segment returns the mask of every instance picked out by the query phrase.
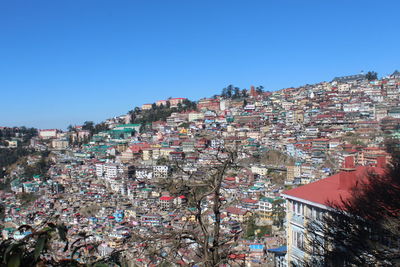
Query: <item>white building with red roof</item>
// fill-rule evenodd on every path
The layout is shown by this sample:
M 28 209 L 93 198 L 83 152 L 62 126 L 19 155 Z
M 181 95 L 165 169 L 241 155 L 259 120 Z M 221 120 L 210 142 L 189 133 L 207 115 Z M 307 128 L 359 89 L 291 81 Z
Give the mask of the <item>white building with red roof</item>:
M 159 202 L 160 206 L 164 209 L 168 209 L 172 207 L 174 199 L 174 197 L 170 196 L 163 196 L 159 198 Z
M 307 232 L 306 226 L 309 221 L 322 219 L 323 214 L 329 211 L 331 202 L 338 205 L 351 198 L 352 188 L 365 181 L 369 173 L 374 173 L 380 175 L 385 174 L 385 159 L 381 158 L 378 162 L 377 167 L 361 166 L 354 167 L 354 157 L 346 157 L 343 170 L 334 175 L 309 184 L 285 191 L 280 195 L 286 199 L 286 225 L 287 247 L 287 258 L 288 266 L 302 266 L 302 263 L 310 256 L 305 249 L 308 245 L 306 236 Z

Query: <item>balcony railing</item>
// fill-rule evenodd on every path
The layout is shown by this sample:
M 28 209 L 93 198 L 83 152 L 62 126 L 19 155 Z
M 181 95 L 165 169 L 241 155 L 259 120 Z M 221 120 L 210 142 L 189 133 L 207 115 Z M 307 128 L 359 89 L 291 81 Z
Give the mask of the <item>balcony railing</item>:
M 291 218 L 291 221 L 299 225 L 304 225 L 304 217 L 300 215 L 293 214 Z
M 305 255 L 305 252 L 298 248 L 294 246 L 292 246 L 292 252 L 293 256 L 297 257 L 299 259 L 303 259 Z

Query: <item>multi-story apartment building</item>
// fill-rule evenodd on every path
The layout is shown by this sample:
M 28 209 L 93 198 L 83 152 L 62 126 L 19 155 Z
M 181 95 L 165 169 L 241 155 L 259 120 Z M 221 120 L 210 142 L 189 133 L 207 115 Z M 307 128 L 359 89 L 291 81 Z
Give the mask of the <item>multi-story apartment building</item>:
M 96 169 L 96 174 L 98 178 L 102 178 L 104 174 L 104 164 L 97 164 L 95 165 Z
M 168 209 L 172 207 L 173 203 L 174 197 L 168 196 L 164 196 L 160 197 L 158 202 L 160 206 L 164 209 Z
M 267 166 L 255 165 L 251 167 L 251 169 L 252 173 L 265 176 L 268 174 L 268 170 Z
M 297 178 L 301 176 L 301 162 L 297 162 L 293 165 L 288 165 L 287 168 L 287 176 L 286 180 L 292 182 Z
M 136 178 L 141 179 L 152 179 L 153 177 L 153 168 L 149 166 L 150 167 L 144 166 L 137 166 L 135 170 L 135 174 Z
M 56 138 L 57 136 L 58 130 L 56 129 L 42 129 L 44 130 L 39 130 L 39 138 L 44 139 L 49 139 Z
M 213 148 L 224 148 L 224 140 L 222 139 L 212 139 L 210 142 L 210 146 Z
M 97 164 L 95 165 L 96 169 L 96 173 L 97 177 L 101 178 L 105 178 L 106 180 L 110 180 L 115 179 L 118 175 L 123 173 L 123 168 L 120 166 L 116 164 L 111 163 L 107 163 L 105 164 Z
M 340 204 L 342 200 L 350 199 L 351 195 L 351 189 L 367 177 L 370 171 L 381 175 L 384 171 L 383 167 L 385 164 L 385 160 L 380 160 L 377 167 L 358 166 L 354 167 L 354 157 L 346 157 L 343 170 L 334 175 L 309 184 L 285 191 L 281 194 L 286 200 L 287 213 L 286 218 L 287 252 L 287 260 L 288 266 L 304 266 L 304 262 L 308 262 L 313 255 L 309 252 L 313 249 L 309 242 L 307 224 L 313 221 L 322 219 L 324 214 L 330 211 L 330 203 L 335 203 Z
M 108 164 L 104 166 L 105 170 L 105 179 L 110 180 L 116 178 L 118 173 L 118 167 L 116 165 L 112 164 Z
M 273 205 L 274 199 L 265 197 L 263 197 L 258 201 L 258 205 L 257 212 L 258 214 L 262 220 L 270 220 L 274 219 L 272 217 Z
M 167 178 L 169 174 L 170 170 L 169 166 L 163 165 L 155 165 L 157 166 L 153 166 L 153 177 L 158 178 Z

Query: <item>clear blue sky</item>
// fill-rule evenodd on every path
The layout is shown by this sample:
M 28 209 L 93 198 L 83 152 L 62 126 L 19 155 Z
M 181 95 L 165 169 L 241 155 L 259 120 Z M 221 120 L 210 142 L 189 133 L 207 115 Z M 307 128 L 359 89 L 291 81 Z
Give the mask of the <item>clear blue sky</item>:
M 170 97 L 187 97 L 194 100 L 219 93 L 229 83 L 246 89 L 251 85 L 263 85 L 268 91 L 310 83 L 330 80 L 335 76 L 359 73 L 361 71 L 375 70 L 382 76 L 400 68 L 400 1 L 323 0 L 309 1 L 262 0 L 258 1 L 207 0 L 162 0 L 158 1 L 86 0 L 43 1 L 39 0 L 5 0 L 0 2 L 0 126 L 32 126 L 42 128 L 65 128 L 70 124 L 82 124 L 86 119 L 98 122 L 110 117 L 123 114 L 139 105 Z

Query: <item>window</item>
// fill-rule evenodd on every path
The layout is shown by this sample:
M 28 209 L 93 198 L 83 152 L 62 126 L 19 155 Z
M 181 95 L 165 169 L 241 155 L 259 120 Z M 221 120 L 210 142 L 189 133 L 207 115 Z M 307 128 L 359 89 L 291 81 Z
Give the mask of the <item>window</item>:
M 301 203 L 296 203 L 294 207 L 294 210 L 293 210 L 296 215 L 304 215 L 304 205 Z
M 312 219 L 317 220 L 321 220 L 323 217 L 324 212 L 320 209 L 315 207 L 313 207 L 311 213 L 311 215 Z
M 318 220 L 322 220 L 323 216 L 323 214 L 322 210 L 318 209 L 316 209 L 316 217 L 314 217 Z
M 302 250 L 303 250 L 304 246 L 304 236 L 302 232 L 297 231 L 293 231 L 292 233 L 293 245 L 294 246 Z

